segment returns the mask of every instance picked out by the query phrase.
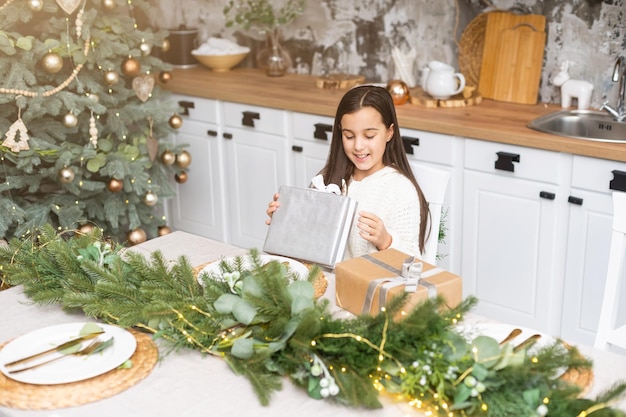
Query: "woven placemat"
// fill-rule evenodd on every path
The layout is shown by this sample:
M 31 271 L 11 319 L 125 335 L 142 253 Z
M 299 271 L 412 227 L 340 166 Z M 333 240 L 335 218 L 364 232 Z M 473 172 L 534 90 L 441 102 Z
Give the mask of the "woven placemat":
M 115 369 L 101 375 L 86 380 L 66 384 L 50 385 L 38 385 L 22 383 L 11 379 L 0 373 L 0 406 L 28 410 L 47 410 L 77 406 L 113 396 L 136 384 L 151 373 L 158 359 L 158 348 L 152 340 L 150 335 L 131 330 L 137 341 L 137 347 L 135 352 L 131 357 L 133 366 L 127 369 Z M 0 347 L 1 348 L 7 343 L 3 343 Z

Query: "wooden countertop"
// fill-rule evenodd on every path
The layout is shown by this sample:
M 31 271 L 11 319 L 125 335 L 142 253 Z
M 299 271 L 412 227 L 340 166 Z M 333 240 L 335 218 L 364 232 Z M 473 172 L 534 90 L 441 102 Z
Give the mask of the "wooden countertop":
M 542 133 L 526 127 L 528 122 L 542 115 L 561 110 L 560 106 L 549 104 L 525 105 L 486 100 L 478 105 L 460 108 L 426 108 L 408 103 L 396 107 L 400 127 L 529 147 L 626 162 L 626 144 L 610 143 L 573 139 Z M 280 77 L 270 77 L 260 70 L 247 68 L 215 73 L 201 66 L 187 69 L 174 69 L 171 80 L 160 85 L 171 92 L 201 97 L 321 115 L 333 117 L 338 103 L 345 90 L 320 89 L 315 86 L 315 76 L 290 74 Z

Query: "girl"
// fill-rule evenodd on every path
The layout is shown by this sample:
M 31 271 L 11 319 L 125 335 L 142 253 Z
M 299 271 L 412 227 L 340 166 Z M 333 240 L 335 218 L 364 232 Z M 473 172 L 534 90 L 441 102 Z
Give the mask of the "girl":
M 423 252 L 424 244 L 430 232 L 426 231 L 429 213 L 426 201 L 408 163 L 399 130 L 393 99 L 385 88 L 369 85 L 362 85 L 351 89 L 342 98 L 337 109 L 328 159 L 321 173 L 326 184 L 337 184 L 343 192 L 358 202 L 358 220 L 349 235 L 344 260 L 391 247 L 411 255 Z M 279 206 L 277 193 L 266 211 L 270 218 Z

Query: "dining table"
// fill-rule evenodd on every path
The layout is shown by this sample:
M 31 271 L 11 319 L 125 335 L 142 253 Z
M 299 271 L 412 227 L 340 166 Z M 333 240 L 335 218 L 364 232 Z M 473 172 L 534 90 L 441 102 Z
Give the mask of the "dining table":
M 124 417 L 139 416 L 172 416 L 187 417 L 241 415 L 260 417 L 267 416 L 332 417 L 336 416 L 385 417 L 424 416 L 418 411 L 388 395 L 381 395 L 382 407 L 374 410 L 348 407 L 329 400 L 319 400 L 309 397 L 305 391 L 284 378 L 282 389 L 272 394 L 268 405 L 262 405 L 248 380 L 234 372 L 224 360 L 191 349 L 171 350 L 166 341 L 152 340 L 158 350 L 158 360 L 144 377 L 112 396 L 97 399 L 83 398 L 78 405 L 57 407 L 53 405 L 30 408 L 22 406 L 0 406 L 0 417 L 73 417 L 96 416 Z M 25 295 L 20 285 L 0 291 L 0 345 L 35 330 L 49 326 L 88 321 L 84 313 L 67 311 L 56 305 L 37 305 Z M 177 262 L 184 256 L 192 266 L 201 266 L 217 260 L 248 254 L 249 250 L 182 231 L 175 231 L 126 249 L 149 257 L 158 250 L 168 262 Z M 581 353 L 593 361 L 593 380 L 585 396 L 592 397 L 611 387 L 615 382 L 626 378 L 626 355 L 606 350 L 597 350 L 590 346 L 578 346 Z M 328 286 L 322 297 L 329 301 L 333 314 L 348 318 L 352 314 L 336 306 L 334 275 L 331 269 L 323 269 Z M 464 320 L 470 323 L 495 321 L 469 312 Z M 12 393 L 0 391 L 0 404 L 7 404 L 7 400 Z M 626 401 L 622 401 L 614 406 L 626 411 Z

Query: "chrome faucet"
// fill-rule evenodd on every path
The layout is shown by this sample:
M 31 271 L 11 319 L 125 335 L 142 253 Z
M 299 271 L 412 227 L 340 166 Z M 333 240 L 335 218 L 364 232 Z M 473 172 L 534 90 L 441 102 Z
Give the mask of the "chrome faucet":
M 613 116 L 618 121 L 623 121 L 626 117 L 625 101 L 626 99 L 626 60 L 623 56 L 619 56 L 616 62 L 612 79 L 613 82 L 619 82 L 618 97 L 616 108 L 611 107 L 608 103 L 608 101 L 604 102 L 600 108 L 600 110 L 605 110 Z

